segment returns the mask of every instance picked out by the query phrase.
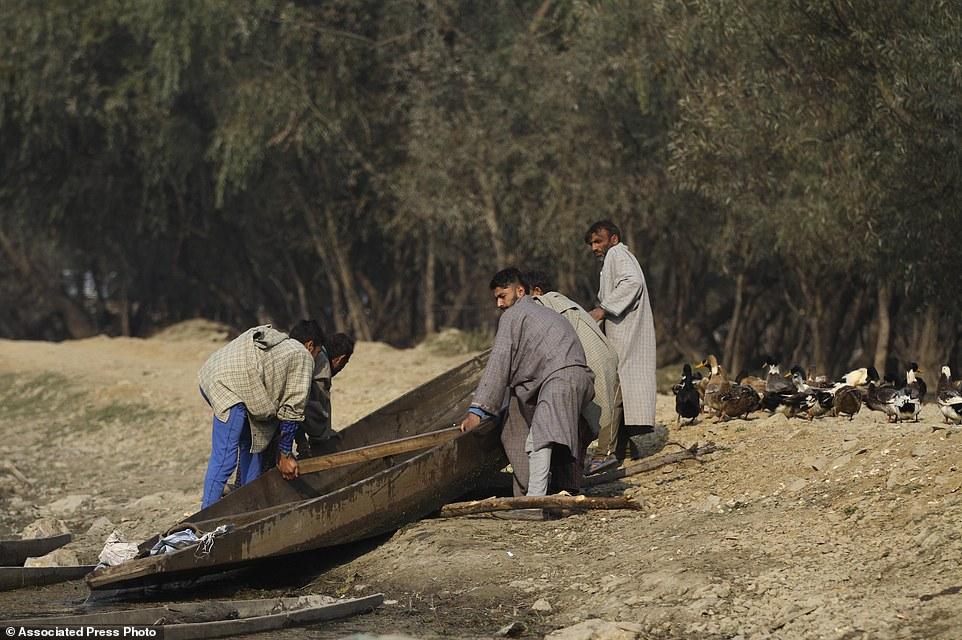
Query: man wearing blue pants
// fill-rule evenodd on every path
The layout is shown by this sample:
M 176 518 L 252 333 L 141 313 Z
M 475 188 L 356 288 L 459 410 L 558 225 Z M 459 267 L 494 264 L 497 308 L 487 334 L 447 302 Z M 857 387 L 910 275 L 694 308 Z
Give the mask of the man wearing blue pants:
M 303 343 L 267 325 L 251 328 L 210 356 L 198 374 L 201 393 L 213 409 L 212 448 L 205 479 L 201 509 L 206 508 L 221 498 L 225 484 L 236 467 L 242 486 L 257 478 L 261 471 L 261 454 L 279 428 L 281 433 L 277 466 L 285 479 L 293 479 L 299 474 L 293 451 L 293 439 L 304 418 L 304 411 L 312 379 L 315 358 L 321 347 L 324 336 L 316 322 L 311 321 L 313 329 Z

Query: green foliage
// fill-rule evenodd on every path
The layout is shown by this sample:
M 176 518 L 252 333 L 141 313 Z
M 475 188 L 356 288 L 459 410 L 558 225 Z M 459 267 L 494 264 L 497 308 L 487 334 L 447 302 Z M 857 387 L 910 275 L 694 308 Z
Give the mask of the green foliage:
M 11 0 L 0 7 L 0 294 L 19 301 L 0 312 L 0 334 L 57 338 L 97 331 L 146 333 L 155 326 L 199 315 L 241 326 L 270 319 L 282 326 L 307 314 L 362 337 L 411 343 L 433 325 L 488 330 L 492 319 L 484 285 L 494 270 L 510 263 L 553 270 L 561 289 L 590 306 L 598 269 L 580 239 L 589 222 L 606 217 L 616 220 L 646 269 L 665 361 L 715 350 L 737 365 L 771 349 L 839 368 L 875 349 L 876 291 L 889 286 L 902 350 L 920 349 L 919 318 L 947 319 L 956 311 L 953 265 L 962 258 L 959 130 L 962 123 L 962 11 L 952 3 L 813 0 L 600 0 L 467 3 L 340 0 L 325 3 L 210 0 L 188 3 L 141 0 Z M 955 350 L 955 324 L 937 330 L 943 349 Z

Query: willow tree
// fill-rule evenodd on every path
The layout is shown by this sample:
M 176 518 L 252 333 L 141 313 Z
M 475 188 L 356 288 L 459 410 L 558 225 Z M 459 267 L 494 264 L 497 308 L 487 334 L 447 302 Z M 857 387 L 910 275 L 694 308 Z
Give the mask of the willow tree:
M 932 274 L 922 274 L 922 250 L 943 231 L 929 221 L 958 210 L 956 198 L 945 189 L 957 175 L 957 156 L 945 134 L 945 121 L 958 119 L 958 100 L 945 91 L 929 92 L 933 85 L 958 86 L 959 80 L 937 42 L 958 50 L 959 12 L 945 4 L 934 13 L 913 2 L 879 6 L 869 2 L 786 2 L 688 3 L 672 34 L 678 43 L 700 42 L 704 55 L 686 60 L 691 86 L 682 105 L 684 114 L 674 136 L 676 158 L 682 178 L 717 200 L 774 223 L 770 238 L 784 266 L 785 303 L 804 319 L 813 364 L 823 371 L 845 364 L 861 328 L 895 293 L 910 293 Z M 888 339 L 884 321 L 876 328 L 877 358 L 886 352 Z M 930 172 L 939 185 L 908 179 L 916 171 Z M 949 247 L 943 261 L 959 255 Z M 888 308 L 876 315 L 884 320 Z

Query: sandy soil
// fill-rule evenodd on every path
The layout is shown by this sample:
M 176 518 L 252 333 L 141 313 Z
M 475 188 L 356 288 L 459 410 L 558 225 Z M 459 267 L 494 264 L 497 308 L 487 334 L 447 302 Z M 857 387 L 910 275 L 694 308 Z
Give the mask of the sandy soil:
M 595 489 L 603 494 L 627 493 L 646 503 L 644 512 L 595 512 L 550 522 L 509 522 L 488 516 L 422 521 L 340 558 L 309 556 L 219 588 L 206 595 L 317 592 L 330 594 L 383 592 L 390 603 L 375 613 L 322 629 L 289 631 L 288 637 L 335 637 L 360 631 L 486 637 L 515 619 L 527 625 L 526 637 L 535 637 L 594 618 L 623 622 L 620 638 L 957 638 L 962 636 L 959 589 L 962 585 L 962 433 L 943 427 L 936 405 L 928 404 L 919 423 L 892 425 L 865 409 L 854 419 L 787 420 L 780 415 L 671 429 L 670 440 L 683 445 L 711 440 L 721 449 L 703 462 L 686 462 Z M 196 510 L 209 446 L 209 411 L 196 392 L 195 371 L 225 337 L 214 328 L 197 325 L 144 340 L 102 338 L 58 344 L 0 341 L 0 460 L 14 465 L 30 483 L 18 479 L 8 466 L 0 466 L 0 538 L 44 517 L 63 520 L 78 539 L 69 546 L 82 562 L 93 561 L 108 531 L 118 526 L 136 541 Z M 393 397 L 463 360 L 467 355 L 443 355 L 428 349 L 396 350 L 384 345 L 362 343 L 348 369 L 334 381 L 335 422 L 343 426 Z M 71 608 L 87 594 L 81 582 L 0 594 L 0 613 L 22 613 Z M 659 397 L 658 419 L 673 425 L 672 397 Z

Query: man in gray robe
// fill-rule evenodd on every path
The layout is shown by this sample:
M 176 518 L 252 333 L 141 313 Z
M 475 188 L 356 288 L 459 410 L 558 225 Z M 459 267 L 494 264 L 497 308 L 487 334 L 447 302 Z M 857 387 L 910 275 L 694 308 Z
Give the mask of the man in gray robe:
M 655 417 L 656 383 L 655 373 L 656 355 L 656 344 L 653 318 L 645 278 L 637 259 L 621 241 L 621 232 L 610 220 L 595 222 L 586 232 L 585 241 L 597 257 L 603 260 L 597 306 L 589 313 L 595 320 L 603 323 L 605 334 L 618 352 L 619 362 L 618 371 L 623 401 L 625 432 L 622 436 L 622 443 L 627 436 L 652 431 Z M 619 445 L 621 456 L 624 447 Z
M 546 496 L 552 457 L 566 457 L 568 463 L 579 449 L 578 423 L 581 412 L 593 396 L 593 374 L 587 366 L 584 352 L 571 325 L 557 313 L 538 304 L 526 296 L 521 274 L 516 268 L 499 271 L 490 283 L 498 308 L 503 311 L 489 359 L 476 391 L 468 414 L 461 423 L 462 432 L 476 428 L 483 418 L 499 414 L 504 404 L 507 390 L 516 401 L 529 428 L 526 444 L 529 467 L 527 496 Z
M 591 440 L 598 439 L 598 449 L 602 456 L 607 456 L 614 451 L 622 418 L 621 395 L 618 377 L 618 354 L 602 331 L 597 322 L 578 304 L 554 289 L 553 282 L 549 275 L 540 271 L 532 271 L 525 275 L 526 285 L 534 300 L 559 313 L 571 323 L 585 352 L 587 364 L 594 374 L 594 398 L 585 408 L 583 415 L 592 436 L 582 445 L 587 447 Z

